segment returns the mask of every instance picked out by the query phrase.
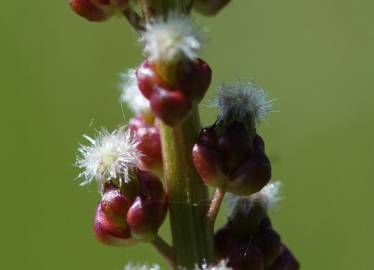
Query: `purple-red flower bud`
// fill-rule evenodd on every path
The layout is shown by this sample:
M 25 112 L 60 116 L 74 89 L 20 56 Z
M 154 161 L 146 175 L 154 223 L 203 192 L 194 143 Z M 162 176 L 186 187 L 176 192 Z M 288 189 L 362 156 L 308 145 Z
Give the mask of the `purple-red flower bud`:
M 165 219 L 167 210 L 167 199 L 162 184 L 157 177 L 147 172 L 139 171 L 140 193 L 132 205 L 127 214 L 127 222 L 130 228 L 132 235 L 136 238 L 143 241 L 148 241 L 153 239 L 162 223 Z
M 226 127 L 220 127 L 214 126 L 203 129 L 195 145 L 194 145 L 192 154 L 195 167 L 197 171 L 207 185 L 218 187 L 224 186 L 226 191 L 238 195 L 247 196 L 259 191 L 268 183 L 271 177 L 271 167 L 270 162 L 264 152 L 264 143 L 260 136 L 256 134 L 251 134 L 240 122 L 234 122 Z
M 211 69 L 203 60 L 199 59 L 195 61 L 187 61 L 179 63 L 175 68 L 175 82 L 172 86 L 165 82 L 157 72 L 157 68 L 147 59 L 138 69 L 136 73 L 138 81 L 138 87 L 145 97 L 150 100 L 152 112 L 159 118 L 168 125 L 174 126 L 181 122 L 187 117 L 191 110 L 193 105 L 201 101 L 207 90 L 211 81 Z
M 269 160 L 265 154 L 261 154 L 249 158 L 243 165 L 236 170 L 230 174 L 230 179 L 227 186 L 227 191 L 234 194 L 244 196 L 255 193 L 259 191 L 270 181 L 271 177 L 271 166 Z
M 94 222 L 94 230 L 95 236 L 98 240 L 104 244 L 109 245 L 115 246 L 130 245 L 136 243 L 136 240 L 132 236 L 129 228 L 126 224 L 119 226 L 113 222 L 114 221 L 104 213 L 103 208 L 101 204 L 99 204 L 96 211 Z
M 219 259 L 223 259 L 228 260 L 227 265 L 235 270 L 261 270 L 265 269 L 264 266 L 263 254 L 257 246 L 253 244 L 251 238 L 245 238 L 237 236 L 232 230 L 229 224 L 218 231 L 215 235 L 214 242 L 217 255 Z
M 170 126 L 174 126 L 184 121 L 183 120 L 187 117 L 190 112 L 192 108 L 192 104 L 191 100 L 186 97 L 182 92 L 178 91 L 169 91 L 160 87 L 156 87 L 150 100 L 151 104 L 151 108 L 156 117 L 160 118 L 164 123 Z
M 207 185 L 217 187 L 221 187 L 226 182 L 226 177 L 223 172 L 223 164 L 219 154 L 217 150 L 217 137 L 214 129 L 210 128 L 204 128 L 201 132 L 198 142 L 193 146 L 192 155 L 194 164 L 197 171 L 203 180 Z
M 181 65 L 179 73 L 177 76 L 177 84 L 179 89 L 187 96 L 193 100 L 193 102 L 198 103 L 202 100 L 210 85 L 212 77 L 212 73 L 211 69 L 207 63 L 201 59 L 197 59 L 196 61 L 192 62 L 187 62 Z
M 280 249 L 280 253 L 279 257 L 275 260 L 274 264 L 268 269 L 270 270 L 297 270 L 300 268 L 300 264 L 291 252 L 286 246 L 282 245 Z
M 122 182 L 118 188 L 114 183 L 107 183 L 104 188 L 104 193 L 96 211 L 94 222 L 94 230 L 96 238 L 105 244 L 112 245 L 126 245 L 135 243 L 139 240 L 144 241 L 151 241 L 157 233 L 166 216 L 167 208 L 167 198 L 161 182 L 156 176 L 148 172 L 137 170 L 137 177 L 128 182 Z
M 142 115 L 138 115 L 129 121 L 129 128 L 132 132 L 134 137 L 137 142 L 137 148 L 142 154 L 138 159 L 138 167 L 142 170 L 151 171 L 157 174 L 162 170 L 162 154 L 160 137 L 160 133 L 158 128 L 153 125 L 147 123 Z
M 128 0 L 70 0 L 70 6 L 74 12 L 90 21 L 94 21 L 98 22 L 107 20 L 111 17 L 118 11 L 122 11 L 126 9 L 128 5 Z

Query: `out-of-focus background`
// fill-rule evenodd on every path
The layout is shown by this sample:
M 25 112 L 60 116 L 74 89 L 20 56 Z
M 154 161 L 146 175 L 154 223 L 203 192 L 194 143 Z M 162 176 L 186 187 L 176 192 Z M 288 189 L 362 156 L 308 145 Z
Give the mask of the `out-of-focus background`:
M 260 129 L 273 162 L 273 175 L 284 182 L 283 199 L 273 217 L 275 227 L 302 263 L 302 269 L 351 269 L 359 270 L 372 269 L 374 262 L 373 250 L 374 234 L 373 198 L 374 188 L 373 168 L 374 154 L 374 76 L 373 71 L 374 49 L 374 3 L 369 0 L 320 0 L 310 1 L 288 0 L 236 0 L 215 18 L 196 17 L 208 30 L 208 42 L 203 56 L 214 70 L 214 81 L 205 103 L 214 96 L 214 88 L 218 83 L 252 79 L 261 87 L 268 89 L 270 96 L 278 99 L 275 103 L 276 111 Z M 96 242 L 91 232 L 91 224 L 98 197 L 95 186 L 79 187 L 79 180 L 74 180 L 79 172 L 73 165 L 78 144 L 84 142 L 82 134 L 94 135 L 94 130 L 101 127 L 114 128 L 132 116 L 126 108 L 121 109 L 118 86 L 120 73 L 139 64 L 143 56 L 134 33 L 123 18 L 116 18 L 107 23 L 97 24 L 87 22 L 71 12 L 67 0 L 59 1 L 36 0 L 32 1 L 3 1 L 0 19 L 0 46 L 1 196 L 0 244 L 1 252 L 0 269 L 61 269 L 120 270 L 128 262 L 162 262 L 161 258 L 146 244 L 126 249 L 106 247 Z M 205 123 L 210 123 L 216 114 L 203 106 L 202 113 Z M 164 224 L 163 233 L 167 238 L 168 224 Z

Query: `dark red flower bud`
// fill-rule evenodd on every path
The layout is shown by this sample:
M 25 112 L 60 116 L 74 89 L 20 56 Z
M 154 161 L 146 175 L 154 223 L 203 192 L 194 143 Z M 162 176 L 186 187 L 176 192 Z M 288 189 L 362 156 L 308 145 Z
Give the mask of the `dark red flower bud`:
M 139 170 L 132 171 L 131 180 L 127 182 L 123 181 L 117 183 L 111 182 L 104 184 L 103 195 L 96 212 L 94 223 L 94 230 L 96 238 L 103 243 L 110 245 L 124 245 L 136 242 L 134 239 L 145 241 L 149 241 L 153 239 L 166 216 L 167 210 L 167 198 L 162 184 L 158 177 L 148 172 Z
M 160 181 L 158 177 L 153 174 L 149 172 L 139 170 L 138 174 L 139 176 L 139 182 L 140 190 L 139 195 L 143 198 L 160 201 L 160 202 L 165 203 L 166 201 L 166 194 L 164 190 L 162 182 Z
M 207 90 L 211 81 L 211 71 L 208 65 L 202 60 L 198 59 L 196 62 L 183 62 L 176 64 L 174 72 L 176 77 L 174 83 L 167 84 L 159 75 L 157 69 L 150 61 L 146 60 L 138 69 L 136 73 L 138 81 L 138 87 L 145 97 L 150 100 L 152 112 L 166 124 L 170 126 L 174 126 L 182 122 L 187 117 L 191 110 L 193 105 L 201 101 Z
M 267 230 L 262 230 L 257 233 L 254 237 L 253 239 L 253 243 L 260 249 L 264 257 L 264 261 L 265 267 L 268 267 L 272 265 L 275 260 L 280 254 L 281 244 L 281 240 L 279 234 L 272 229 L 265 229 Z
M 275 260 L 274 264 L 268 269 L 270 270 L 297 270 L 300 268 L 300 264 L 291 252 L 286 246 L 282 245 L 280 249 L 280 253 L 279 257 Z
M 250 135 L 246 129 L 242 124 L 238 122 L 234 122 L 224 129 L 219 139 L 219 148 L 223 162 L 227 172 L 228 173 L 236 169 L 248 158 L 252 151 L 253 141 Z
M 122 11 L 126 9 L 128 5 L 128 0 L 70 0 L 70 6 L 74 12 L 90 21 L 94 21 L 98 22 L 107 20 L 111 17 L 118 11 Z
M 251 238 L 242 238 L 236 235 L 231 229 L 230 225 L 226 225 L 225 227 L 218 231 L 215 235 L 214 241 L 216 252 L 219 258 L 228 260 L 228 266 L 235 270 L 264 270 L 263 257 L 261 252 L 252 242 Z
M 127 216 L 127 222 L 130 228 L 132 235 L 137 239 L 144 241 L 149 241 L 153 240 L 156 235 L 159 228 L 165 219 L 166 215 L 166 207 L 165 203 L 161 201 L 148 198 L 144 198 L 138 197 L 133 204 L 129 210 Z
M 246 196 L 255 193 L 259 191 L 270 181 L 271 177 L 271 167 L 269 159 L 267 158 L 265 154 L 261 154 L 249 158 L 245 163 L 232 173 L 230 175 L 230 179 L 227 185 L 227 191 L 232 193 L 236 195 L 241 195 Z
M 227 179 L 225 175 L 222 170 L 223 165 L 218 153 L 214 148 L 210 148 L 206 145 L 197 143 L 193 147 L 192 155 L 195 168 L 198 173 L 205 183 L 210 186 L 216 187 L 220 187 L 224 185 Z
M 154 175 L 148 172 L 142 171 L 139 170 L 138 174 L 139 186 L 139 195 L 127 213 L 127 223 L 131 230 L 132 235 L 136 238 L 143 241 L 151 241 L 155 236 L 160 226 L 161 226 L 165 219 L 167 211 L 167 203 L 166 194 L 160 180 Z
M 114 224 L 121 227 L 126 227 L 126 214 L 128 210 L 133 202 L 129 197 L 124 196 L 118 188 L 114 189 L 107 190 L 104 194 L 101 200 L 101 209 L 108 219 Z
M 150 100 L 153 113 L 166 124 L 170 126 L 174 126 L 178 124 L 183 122 L 190 112 L 192 108 L 192 101 L 185 96 L 179 91 L 169 91 L 164 89 L 160 87 L 156 87 Z
M 183 63 L 180 68 L 180 73 L 177 78 L 177 84 L 179 89 L 187 96 L 192 99 L 195 103 L 199 103 L 203 98 L 208 89 L 211 82 L 212 76 L 212 72 L 208 64 L 200 59 L 195 60 L 197 61 L 191 62 Z
M 138 160 L 138 166 L 140 169 L 154 172 L 156 174 L 160 174 L 162 171 L 162 154 L 160 136 L 159 129 L 154 126 L 147 123 L 140 114 L 130 121 L 129 125 L 129 129 L 133 132 L 133 136 L 138 143 L 137 148 L 142 154 Z
M 228 4 L 231 0 L 195 0 L 194 3 L 194 9 L 198 12 L 204 15 L 209 16 L 213 16 L 215 15 Z
M 136 240 L 132 238 L 130 231 L 127 225 L 119 226 L 111 221 L 113 220 L 107 216 L 103 210 L 101 204 L 99 204 L 96 211 L 94 222 L 94 229 L 95 237 L 101 242 L 107 245 L 117 246 L 130 245 L 136 243 Z

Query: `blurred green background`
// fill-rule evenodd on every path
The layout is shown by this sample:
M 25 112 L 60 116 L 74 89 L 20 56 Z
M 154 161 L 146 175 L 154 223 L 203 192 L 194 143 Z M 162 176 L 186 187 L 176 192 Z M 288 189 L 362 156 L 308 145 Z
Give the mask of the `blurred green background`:
M 267 143 L 267 148 L 273 160 L 274 178 L 284 180 L 283 200 L 273 216 L 275 227 L 300 260 L 304 269 L 372 269 L 374 262 L 373 250 L 374 234 L 373 198 L 374 114 L 374 77 L 373 73 L 374 43 L 374 2 L 369 0 L 326 0 L 303 1 L 295 0 L 236 0 L 215 18 L 196 18 L 209 29 L 204 57 L 214 69 L 214 81 L 212 89 L 220 82 L 252 79 L 269 91 L 271 97 L 279 98 L 275 105 L 276 111 L 260 130 Z M 93 134 L 95 128 L 105 127 L 114 128 L 129 118 L 131 114 L 120 106 L 118 89 L 119 73 L 137 65 L 143 58 L 134 33 L 121 17 L 102 24 L 88 23 L 70 12 L 67 1 L 34 0 L 30 1 L 3 1 L 0 19 L 1 34 L 0 38 L 1 136 L 1 251 L 0 269 L 65 269 L 120 270 L 127 261 L 144 262 L 162 261 L 150 247 L 143 245 L 125 249 L 105 247 L 95 241 L 91 232 L 92 217 L 98 198 L 95 186 L 79 187 L 79 180 L 74 181 L 79 171 L 73 165 L 78 144 L 83 141 L 81 134 Z M 203 114 L 205 124 L 214 119 L 215 114 L 204 107 Z M 205 102 L 214 96 L 213 89 Z M 167 223 L 162 233 L 167 235 Z

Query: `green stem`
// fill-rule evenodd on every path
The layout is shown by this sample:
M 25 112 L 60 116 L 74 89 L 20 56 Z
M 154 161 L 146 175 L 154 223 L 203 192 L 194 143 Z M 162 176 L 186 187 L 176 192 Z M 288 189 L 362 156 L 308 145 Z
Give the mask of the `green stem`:
M 196 264 L 200 265 L 212 262 L 213 258 L 213 236 L 211 228 L 206 217 L 206 211 L 209 198 L 207 189 L 196 172 L 192 160 L 192 147 L 195 142 L 200 131 L 200 121 L 198 112 L 195 108 L 188 118 L 181 125 L 172 128 L 162 124 L 160 128 L 161 132 L 164 166 L 165 179 L 169 197 L 170 221 L 174 248 L 176 252 L 176 256 L 178 265 L 187 269 L 193 269 Z
M 153 241 L 151 243 L 155 248 L 167 261 L 169 265 L 172 269 L 177 269 L 176 261 L 175 256 L 175 250 L 158 235 L 157 235 Z

